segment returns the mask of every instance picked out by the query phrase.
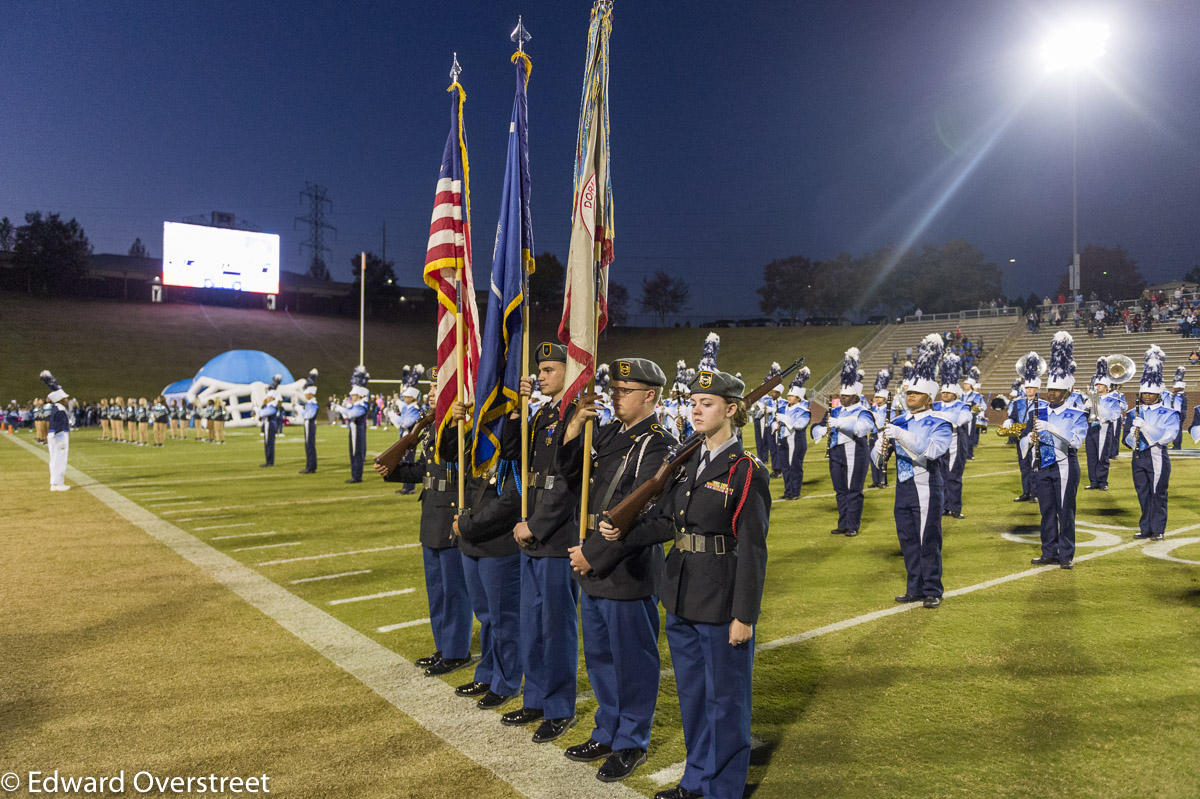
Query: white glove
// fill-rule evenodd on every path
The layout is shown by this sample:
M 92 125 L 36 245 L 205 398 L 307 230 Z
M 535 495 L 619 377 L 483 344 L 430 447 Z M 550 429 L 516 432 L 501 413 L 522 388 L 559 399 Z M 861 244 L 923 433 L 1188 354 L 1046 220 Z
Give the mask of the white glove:
M 1139 430 L 1144 427 L 1144 419 L 1140 418 L 1135 418 L 1132 423 L 1131 427 Z
M 1001 428 L 1006 430 L 1010 429 L 1013 425 L 1012 419 L 1007 419 L 1002 423 Z
M 894 424 L 887 424 L 884 431 L 888 439 L 895 441 L 900 439 L 907 431 L 904 429 Z

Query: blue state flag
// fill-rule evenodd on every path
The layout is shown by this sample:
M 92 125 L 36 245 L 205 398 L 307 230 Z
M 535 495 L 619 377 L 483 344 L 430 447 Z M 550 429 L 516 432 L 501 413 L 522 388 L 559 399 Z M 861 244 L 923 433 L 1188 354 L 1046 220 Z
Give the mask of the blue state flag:
M 533 241 L 531 221 L 526 89 L 530 64 L 528 57 L 519 52 L 514 58 L 516 65 L 516 91 L 510 128 L 503 192 L 492 266 L 484 333 L 480 356 L 475 396 L 474 425 L 475 434 L 472 446 L 472 465 L 476 474 L 482 474 L 499 460 L 501 432 L 509 414 L 519 406 L 518 388 L 521 375 L 521 352 L 524 322 L 523 307 L 527 273 L 533 272 Z

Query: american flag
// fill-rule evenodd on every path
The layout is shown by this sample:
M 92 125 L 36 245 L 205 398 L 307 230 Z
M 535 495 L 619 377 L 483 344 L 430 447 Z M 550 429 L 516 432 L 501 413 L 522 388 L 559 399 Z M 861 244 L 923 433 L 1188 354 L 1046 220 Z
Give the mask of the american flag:
M 444 151 L 435 197 L 424 274 L 425 282 L 436 291 L 438 300 L 437 363 L 437 395 L 435 409 L 435 422 L 439 451 L 442 433 L 452 418 L 449 413 L 451 405 L 458 399 L 459 363 L 463 363 L 462 383 L 464 404 L 472 404 L 480 347 L 477 309 L 473 284 L 469 204 L 469 166 L 462 114 L 465 94 L 456 80 L 448 90 L 452 94 L 451 127 Z M 457 350 L 457 313 L 462 317 L 463 352 L 460 356 Z
M 613 198 L 609 170 L 609 107 L 608 103 L 609 45 L 612 23 L 612 4 L 599 0 L 592 10 L 577 142 L 573 222 L 567 267 L 563 314 L 558 331 L 559 340 L 567 345 L 566 388 L 561 406 L 564 411 L 573 399 L 584 392 L 595 371 L 598 333 L 607 325 L 608 268 L 613 259 Z

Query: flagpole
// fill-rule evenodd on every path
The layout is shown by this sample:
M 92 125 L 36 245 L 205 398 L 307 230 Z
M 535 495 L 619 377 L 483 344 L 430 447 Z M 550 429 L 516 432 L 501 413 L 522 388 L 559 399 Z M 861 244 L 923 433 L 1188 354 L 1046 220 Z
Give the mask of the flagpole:
M 462 312 L 463 302 L 462 298 L 463 282 L 461 275 L 463 267 L 459 266 L 455 280 L 456 301 L 455 318 L 456 340 L 456 399 L 465 405 L 464 378 L 465 360 L 464 356 L 463 317 Z M 465 505 L 465 440 L 464 419 L 458 419 L 456 423 L 457 432 L 458 464 L 459 473 L 457 482 L 458 488 L 458 509 L 463 509 Z
M 365 271 L 366 267 L 365 252 L 362 252 L 360 256 L 360 319 L 359 364 L 365 364 L 364 357 L 364 338 L 365 316 Z
M 594 419 L 588 419 L 584 426 L 582 486 L 580 506 L 580 519 L 579 538 L 581 543 L 585 541 L 588 530 L 589 491 L 591 474 Z M 594 259 L 594 284 L 593 335 L 594 349 L 598 351 L 598 343 L 600 311 L 600 282 L 599 261 Z M 593 374 L 587 383 L 586 393 L 589 397 L 595 391 L 595 364 L 598 359 L 598 354 L 593 352 Z M 580 412 L 584 406 L 580 405 L 576 412 Z
M 529 397 L 522 394 L 519 399 L 521 436 L 520 473 L 521 521 L 527 521 L 529 514 L 529 504 L 527 488 L 529 471 Z M 522 279 L 522 311 L 521 376 L 526 377 L 530 375 L 529 349 L 530 333 L 530 316 L 529 273 L 528 264 L 523 262 L 521 271 Z M 516 42 L 518 54 L 524 55 L 523 43 L 532 38 L 523 25 L 522 18 L 519 14 L 517 26 L 510 35 L 510 40 Z M 514 55 L 514 62 L 518 56 Z

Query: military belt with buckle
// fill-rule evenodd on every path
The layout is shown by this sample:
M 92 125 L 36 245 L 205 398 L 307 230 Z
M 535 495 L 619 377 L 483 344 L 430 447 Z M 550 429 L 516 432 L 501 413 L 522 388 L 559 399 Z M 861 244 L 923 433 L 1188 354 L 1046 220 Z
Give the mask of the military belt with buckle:
M 455 486 L 453 479 L 437 478 L 427 475 L 424 479 L 422 485 L 427 490 L 435 490 L 443 492 L 454 488 Z
M 709 553 L 717 555 L 722 555 L 737 551 L 729 542 L 733 537 L 724 535 L 710 535 L 677 533 L 675 539 L 675 548 L 682 552 L 703 553 Z
M 535 489 L 551 491 L 555 483 L 556 475 L 541 475 L 535 472 L 530 478 L 530 485 Z

